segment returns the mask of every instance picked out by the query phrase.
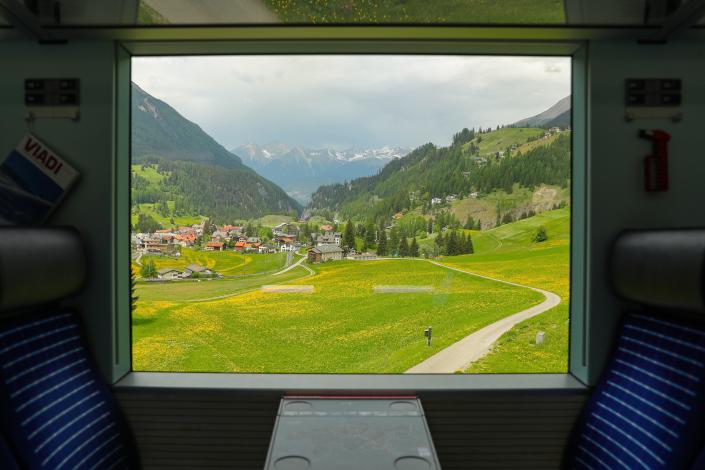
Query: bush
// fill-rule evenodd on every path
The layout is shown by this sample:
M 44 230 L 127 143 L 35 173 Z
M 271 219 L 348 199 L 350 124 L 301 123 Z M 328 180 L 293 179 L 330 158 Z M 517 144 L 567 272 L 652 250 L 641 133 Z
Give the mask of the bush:
M 536 243 L 545 242 L 548 238 L 546 230 L 544 226 L 539 226 L 537 229 L 532 241 Z

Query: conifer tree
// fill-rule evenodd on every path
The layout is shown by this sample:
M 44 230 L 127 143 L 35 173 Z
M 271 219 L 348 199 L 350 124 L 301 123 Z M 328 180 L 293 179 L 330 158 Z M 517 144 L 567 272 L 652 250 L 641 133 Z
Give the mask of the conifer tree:
M 448 256 L 453 256 L 459 254 L 459 249 L 458 239 L 457 235 L 455 231 L 451 231 L 450 235 L 448 237 L 446 244 L 446 250 Z
M 385 256 L 388 254 L 387 247 L 387 239 L 385 230 L 381 230 L 379 233 L 377 247 L 377 252 L 378 256 Z
M 410 247 L 410 256 L 414 257 L 418 257 L 419 255 L 419 247 L 417 242 L 416 237 L 413 237 Z
M 467 254 L 473 254 L 474 252 L 474 248 L 472 240 L 472 236 L 468 233 L 466 238 L 465 241 L 464 252 Z
M 399 243 L 399 256 L 403 257 L 407 257 L 411 254 L 410 253 L 409 245 L 406 238 L 402 237 Z
M 349 250 L 355 248 L 355 238 L 354 227 L 352 221 L 348 219 L 345 229 L 343 237 L 342 242 L 343 247 Z
M 396 227 L 391 227 L 390 234 L 388 246 L 389 254 L 395 257 L 398 253 L 399 243 L 399 238 L 398 233 Z

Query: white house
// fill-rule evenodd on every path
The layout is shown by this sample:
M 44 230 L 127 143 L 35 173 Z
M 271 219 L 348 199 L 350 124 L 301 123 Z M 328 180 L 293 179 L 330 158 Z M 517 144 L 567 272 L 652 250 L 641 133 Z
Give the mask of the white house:
M 181 273 L 177 269 L 173 268 L 162 268 L 157 271 L 157 278 L 167 280 L 172 280 L 177 279 L 181 277 Z
M 434 205 L 441 204 L 443 202 L 441 198 L 435 197 L 431 199 L 431 204 Z
M 296 248 L 295 244 L 291 243 L 282 243 L 280 246 L 280 252 L 292 252 L 296 251 L 297 248 Z

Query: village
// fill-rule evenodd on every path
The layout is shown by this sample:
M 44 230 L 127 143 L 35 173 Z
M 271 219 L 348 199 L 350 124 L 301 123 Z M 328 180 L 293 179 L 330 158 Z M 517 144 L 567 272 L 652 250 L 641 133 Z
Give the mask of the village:
M 267 236 L 247 236 L 248 228 L 243 225 L 231 225 L 213 226 L 205 219 L 198 224 L 167 229 L 159 229 L 152 233 L 133 233 L 131 238 L 133 257 L 138 261 L 144 256 L 180 258 L 182 247 L 207 252 L 234 252 L 255 255 L 263 255 L 277 253 L 287 253 L 305 255 L 308 262 L 314 264 L 345 259 L 356 260 L 370 260 L 378 258 L 376 254 L 367 252 L 358 253 L 353 249 L 345 249 L 341 246 L 342 234 L 332 225 L 324 224 L 309 233 L 305 233 L 297 223 L 281 223 L 269 229 Z M 142 276 L 154 280 L 174 280 L 224 277 L 219 273 L 199 264 L 189 264 L 182 270 L 168 267 L 156 270 L 153 276 Z

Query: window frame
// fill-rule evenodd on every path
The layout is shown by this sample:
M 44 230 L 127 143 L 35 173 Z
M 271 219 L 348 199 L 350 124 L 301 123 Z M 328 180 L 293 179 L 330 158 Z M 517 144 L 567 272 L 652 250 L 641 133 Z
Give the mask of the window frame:
M 588 229 L 587 98 L 587 42 L 490 42 L 467 40 L 432 40 L 412 39 L 370 40 L 341 40 L 322 37 L 317 28 L 311 28 L 310 39 L 293 41 L 281 40 L 263 40 L 258 27 L 253 40 L 233 41 L 137 41 L 116 43 L 115 90 L 115 139 L 114 218 L 116 225 L 114 244 L 115 285 L 113 298 L 115 342 L 112 381 L 119 388 L 216 389 L 240 390 L 356 392 L 409 391 L 554 390 L 576 390 L 584 388 L 587 383 L 589 350 L 587 342 L 589 325 L 587 314 L 588 251 L 587 238 Z M 568 374 L 271 374 L 134 372 L 130 369 L 132 351 L 130 289 L 130 191 L 131 59 L 136 56 L 171 55 L 258 55 L 262 54 L 359 54 L 382 55 L 402 54 L 443 55 L 515 55 L 570 56 L 572 65 L 572 96 L 571 227 L 570 268 L 571 288 Z M 335 28 L 325 27 L 321 31 L 335 34 Z M 270 37 L 277 38 L 277 28 L 273 26 Z M 423 38 L 423 28 L 419 28 L 416 38 Z

